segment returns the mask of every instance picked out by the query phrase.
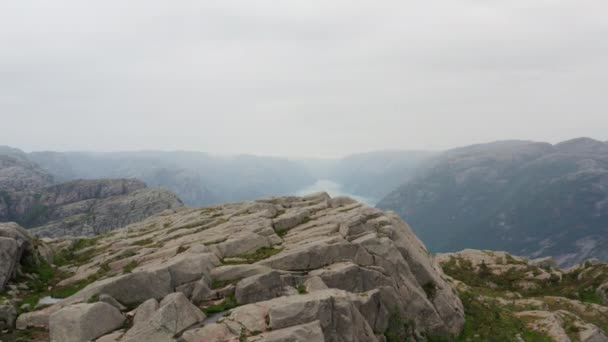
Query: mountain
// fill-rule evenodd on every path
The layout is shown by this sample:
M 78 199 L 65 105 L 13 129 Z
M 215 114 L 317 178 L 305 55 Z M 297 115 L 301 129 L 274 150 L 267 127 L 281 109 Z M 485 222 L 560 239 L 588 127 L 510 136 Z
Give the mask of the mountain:
M 555 256 L 559 265 L 572 265 L 590 258 L 608 259 L 608 144 L 587 138 L 579 138 L 554 145 L 527 141 L 505 141 L 471 146 L 448 151 L 434 158 L 410 181 L 388 195 L 378 204 L 379 208 L 395 211 L 408 220 L 432 251 L 443 252 L 472 248 L 503 250 L 530 257 Z
M 4 197 L 9 192 L 14 192 L 34 190 L 53 184 L 54 180 L 52 176 L 41 168 L 35 163 L 29 160 L 26 154 L 20 150 L 4 146 L 0 146 L 0 197 Z
M 325 192 L 304 197 L 273 197 L 247 202 L 225 204 L 203 208 L 180 208 L 91 239 L 58 239 L 45 244 L 55 251 L 52 264 L 23 262 L 19 265 L 22 276 L 10 280 L 4 306 L 19 308 L 5 328 L 12 330 L 15 323 L 18 330 L 11 333 L 11 337 L 27 336 L 27 340 L 75 341 L 252 341 L 308 341 L 365 342 L 449 339 L 459 334 L 464 324 L 464 314 L 461 302 L 430 255 L 408 226 L 396 215 L 371 208 L 344 197 L 330 198 Z
M 157 188 L 148 188 L 145 183 L 132 179 L 79 180 L 62 183 L 55 183 L 54 178 L 35 163 L 29 160 L 28 156 L 21 151 L 9 148 L 0 148 L 0 222 L 16 221 L 39 236 L 52 237 L 67 235 L 79 236 L 94 235 L 121 227 L 169 209 L 173 209 L 183 205 L 180 199 L 168 190 Z
M 23 213 L 18 221 L 27 227 L 38 236 L 47 237 L 55 237 L 68 235 L 77 236 L 90 236 L 110 231 L 144 219 L 168 209 L 174 209 L 184 205 L 175 194 L 165 189 L 157 188 L 147 188 L 146 184 L 140 181 L 132 179 L 105 179 L 103 180 L 83 180 L 67 182 L 45 188 L 26 201 L 32 203 L 31 207 Z
M 318 179 L 330 180 L 339 184 L 344 192 L 370 199 L 376 202 L 407 181 L 415 174 L 421 164 L 437 153 L 428 151 L 405 151 L 396 150 L 392 151 L 377 151 L 351 155 L 338 159 L 317 159 L 301 160 L 300 162 L 313 175 Z
M 244 155 L 227 157 L 220 157 L 198 152 L 170 152 L 144 151 L 138 152 L 98 153 L 82 152 L 32 152 L 27 156 L 56 178 L 63 181 L 78 179 L 117 178 L 136 178 L 142 180 L 151 186 L 164 187 L 174 192 L 188 205 L 205 205 L 254 199 L 259 197 L 294 193 L 302 187 L 314 183 L 315 179 L 302 166 L 283 158 L 261 157 Z

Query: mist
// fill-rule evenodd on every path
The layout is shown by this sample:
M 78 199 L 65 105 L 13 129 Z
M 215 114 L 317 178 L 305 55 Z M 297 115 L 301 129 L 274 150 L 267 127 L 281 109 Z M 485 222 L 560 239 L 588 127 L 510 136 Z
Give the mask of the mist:
M 299 157 L 337 157 L 359 152 L 388 149 L 435 150 L 501 139 L 526 139 L 555 142 L 582 135 L 606 141 L 608 99 L 603 92 L 608 73 L 607 2 L 599 0 L 567 1 L 444 1 L 406 2 L 298 1 L 224 1 L 218 2 L 114 1 L 92 2 L 58 0 L 52 2 L 21 0 L 0 4 L 0 121 L 4 129 L 1 143 L 30 151 L 49 150 L 64 151 L 187 150 L 226 154 L 246 154 Z

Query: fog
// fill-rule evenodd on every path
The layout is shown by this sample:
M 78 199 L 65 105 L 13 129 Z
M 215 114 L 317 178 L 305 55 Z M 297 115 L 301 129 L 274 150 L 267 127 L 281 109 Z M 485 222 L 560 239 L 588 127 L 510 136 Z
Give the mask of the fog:
M 606 141 L 608 121 L 605 85 L 608 76 L 608 2 L 603 0 L 421 1 L 158 1 L 45 1 L 11 0 L 0 3 L 0 143 L 28 150 L 80 150 L 103 151 L 142 150 L 193 150 L 224 154 L 247 153 L 261 155 L 303 157 L 332 157 L 380 149 L 434 150 L 500 139 L 528 139 L 555 142 L 582 135 Z

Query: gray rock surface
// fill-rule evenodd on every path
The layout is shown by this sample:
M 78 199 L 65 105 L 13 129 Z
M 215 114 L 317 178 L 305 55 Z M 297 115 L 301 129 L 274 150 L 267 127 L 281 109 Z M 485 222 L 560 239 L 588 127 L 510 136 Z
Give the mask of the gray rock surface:
M 2 237 L 0 237 L 0 290 L 4 289 L 10 279 L 14 277 L 16 266 L 19 262 L 19 256 L 20 249 L 16 240 Z
M 17 315 L 16 309 L 13 305 L 8 303 L 3 303 L 5 304 L 0 304 L 0 332 L 4 330 L 11 330 L 14 328 Z
M 14 278 L 17 273 L 21 270 L 22 263 L 39 264 L 44 258 L 40 256 L 39 250 L 44 250 L 49 247 L 43 242 L 39 241 L 35 243 L 33 237 L 24 229 L 15 223 L 10 222 L 8 223 L 0 223 L 0 291 L 3 290 L 10 280 Z M 26 284 L 21 284 L 22 287 Z
M 114 180 L 88 180 L 74 181 L 53 186 L 43 189 L 36 208 L 41 207 L 46 209 L 39 217 L 31 217 L 32 231 L 37 235 L 45 237 L 72 236 L 89 236 L 107 232 L 141 220 L 168 209 L 173 210 L 184 205 L 173 193 L 163 189 L 147 188 L 143 182 L 130 179 L 116 179 Z
M 186 298 L 183 294 L 178 292 L 168 295 L 162 300 L 158 309 L 147 320 L 142 317 L 138 318 L 136 323 L 125 335 L 122 339 L 124 341 L 169 341 L 174 337 L 180 334 L 188 328 L 204 320 L 205 315 Z M 146 308 L 146 315 L 149 315 L 148 308 Z
M 121 327 L 126 318 L 116 308 L 106 303 L 99 302 L 92 304 L 77 304 L 66 307 L 51 315 L 49 320 L 51 342 L 80 342 L 93 340 L 117 329 Z
M 249 341 L 291 341 L 294 337 L 330 341 L 382 341 L 391 320 L 397 318 L 411 322 L 415 329 L 409 336 L 430 334 L 449 338 L 459 333 L 465 323 L 462 304 L 435 264 L 432 257 L 406 224 L 394 214 L 383 212 L 343 198 L 333 203 L 325 193 L 301 197 L 272 197 L 253 202 L 235 203 L 206 208 L 183 208 L 152 217 L 96 239 L 94 248 L 84 250 L 91 261 L 65 265 L 64 269 L 75 273 L 61 283 L 67 285 L 101 272 L 102 276 L 74 295 L 48 308 L 19 316 L 20 326 L 37 325 L 60 310 L 101 294 L 107 294 L 129 307 L 140 305 L 135 314 L 134 325 L 122 339 L 132 341 L 169 340 L 180 337 L 187 341 L 218 341 L 245 338 Z M 125 265 L 133 265 L 127 274 L 123 274 Z M 206 321 L 201 309 L 210 314 Z M 430 286 L 435 290 L 430 294 L 425 290 Z

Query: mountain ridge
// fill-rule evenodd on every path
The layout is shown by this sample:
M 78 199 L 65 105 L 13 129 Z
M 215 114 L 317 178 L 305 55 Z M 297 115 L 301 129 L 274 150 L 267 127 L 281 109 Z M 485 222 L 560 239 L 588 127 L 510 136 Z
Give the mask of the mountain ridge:
M 468 146 L 447 151 L 431 161 L 412 180 L 390 194 L 378 204 L 379 208 L 394 210 L 409 220 L 432 251 L 452 251 L 467 248 L 506 250 L 515 254 L 533 257 L 554 255 L 560 264 L 574 264 L 593 257 L 608 260 L 607 246 L 608 210 L 605 204 L 608 197 L 608 144 L 588 138 L 578 138 L 553 145 L 528 141 L 504 141 Z

